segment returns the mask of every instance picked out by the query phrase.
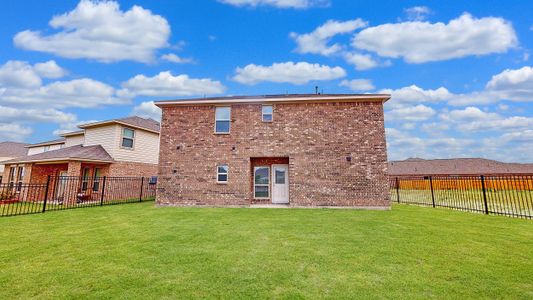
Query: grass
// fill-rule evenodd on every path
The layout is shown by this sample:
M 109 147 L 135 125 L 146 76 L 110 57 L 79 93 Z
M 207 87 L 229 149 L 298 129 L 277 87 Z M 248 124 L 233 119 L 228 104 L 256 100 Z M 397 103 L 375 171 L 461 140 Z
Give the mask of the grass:
M 396 204 L 391 211 L 367 211 L 323 209 L 155 208 L 151 202 L 89 209 L 81 209 L 0 219 L 0 299 L 111 298 L 169 299 L 178 298 L 365 298 L 369 299 L 418 298 L 498 298 L 531 299 L 533 295 L 533 221 Z
M 511 213 L 520 214 L 528 216 L 533 216 L 533 190 L 494 190 L 488 189 L 486 192 L 487 204 L 490 211 L 501 213 Z M 476 209 L 484 212 L 483 191 L 479 189 L 453 190 L 439 190 L 435 189 L 434 194 L 435 200 L 437 205 L 461 207 L 465 208 Z M 401 202 L 424 203 L 431 205 L 432 201 L 431 194 L 431 190 L 427 189 L 400 189 L 399 192 Z M 395 202 L 397 198 L 396 189 L 390 189 L 391 200 Z

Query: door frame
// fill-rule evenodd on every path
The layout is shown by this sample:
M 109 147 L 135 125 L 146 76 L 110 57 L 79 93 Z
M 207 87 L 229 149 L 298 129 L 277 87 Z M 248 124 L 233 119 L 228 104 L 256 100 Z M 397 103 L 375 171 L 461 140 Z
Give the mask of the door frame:
M 271 186 L 272 184 L 271 200 L 272 204 L 289 204 L 290 200 L 290 194 L 289 181 L 290 183 L 289 174 L 289 164 L 272 164 L 271 167 Z M 275 169 L 277 167 L 283 167 L 285 170 L 285 183 L 286 187 L 287 195 L 286 201 L 280 202 L 275 200 L 275 184 L 276 186 L 275 179 L 276 174 Z

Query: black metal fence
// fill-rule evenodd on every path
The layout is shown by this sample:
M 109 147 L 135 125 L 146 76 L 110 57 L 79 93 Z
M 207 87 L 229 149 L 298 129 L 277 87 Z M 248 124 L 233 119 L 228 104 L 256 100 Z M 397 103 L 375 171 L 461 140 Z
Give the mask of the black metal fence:
M 449 208 L 458 210 L 523 218 L 533 219 L 533 174 L 526 175 L 490 175 L 468 176 L 442 176 L 438 175 L 428 176 L 390 176 L 390 184 L 391 200 L 400 203 L 415 204 L 428 206 Z
M 38 213 L 49 211 L 76 208 L 140 202 L 155 200 L 157 177 L 81 177 L 61 176 L 55 177 L 49 176 L 45 183 L 13 184 L 0 184 L 0 216 L 9 216 Z

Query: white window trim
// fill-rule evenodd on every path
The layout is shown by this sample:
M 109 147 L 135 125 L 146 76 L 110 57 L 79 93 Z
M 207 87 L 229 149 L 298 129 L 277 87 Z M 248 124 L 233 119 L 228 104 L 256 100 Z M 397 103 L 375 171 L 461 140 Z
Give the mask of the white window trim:
M 214 129 L 214 133 L 223 135 L 226 134 L 230 134 L 231 130 L 231 106 L 216 106 L 215 109 L 215 116 Z M 217 108 L 229 108 L 229 119 L 217 119 L 216 112 Z M 228 132 L 217 132 L 217 121 L 228 121 L 229 123 L 229 127 Z
M 262 118 L 262 122 L 265 122 L 270 123 L 268 122 L 273 122 L 273 114 L 274 110 L 273 109 L 273 105 L 270 105 L 266 104 L 261 106 Z M 272 108 L 272 112 L 271 114 L 267 114 L 267 115 L 271 115 L 271 120 L 265 120 L 264 118 L 265 114 L 263 112 L 263 108 L 266 106 L 270 106 Z
M 216 166 L 216 183 L 221 184 L 227 184 L 229 180 L 229 166 L 226 164 L 220 164 Z M 227 172 L 225 173 L 220 173 L 219 171 L 219 167 L 223 167 L 221 166 L 226 166 L 227 168 Z M 219 175 L 226 175 L 226 181 L 219 181 Z
M 271 190 L 270 183 L 271 185 L 271 180 L 270 175 L 271 177 L 271 171 L 269 166 L 256 166 L 255 168 L 254 166 L 253 181 L 253 198 L 256 199 L 262 199 L 260 200 L 270 199 L 271 197 Z M 256 184 L 255 182 L 255 178 L 256 170 L 260 168 L 267 168 L 268 172 L 269 183 L 267 184 Z M 268 197 L 256 197 L 256 186 L 267 186 L 268 188 Z
M 120 149 L 130 150 L 134 150 L 135 146 L 136 130 L 128 127 L 122 127 L 121 130 Z M 123 142 L 124 138 L 133 140 L 132 141 L 132 147 L 127 147 L 123 146 Z M 133 138 L 127 137 L 124 136 L 124 129 L 127 129 L 133 131 Z

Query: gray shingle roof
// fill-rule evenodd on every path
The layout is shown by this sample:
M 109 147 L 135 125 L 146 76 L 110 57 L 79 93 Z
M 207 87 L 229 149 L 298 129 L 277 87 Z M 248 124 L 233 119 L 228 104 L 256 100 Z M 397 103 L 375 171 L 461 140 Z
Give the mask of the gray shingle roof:
M 32 162 L 47 161 L 65 160 L 96 161 L 111 162 L 114 160 L 101 145 L 86 146 L 78 145 L 69 147 L 26 156 L 4 162 L 7 164 L 12 163 Z
M 117 123 L 131 126 L 137 128 L 143 129 L 159 133 L 160 129 L 160 123 L 154 119 L 148 118 L 143 118 L 136 116 L 130 116 L 130 117 L 108 120 L 79 125 L 78 128 L 87 128 L 104 125 L 111 123 Z
M 27 153 L 28 149 L 24 147 L 28 144 L 22 143 L 5 141 L 7 142 L 0 142 L 0 157 L 16 157 L 25 156 Z
M 389 162 L 388 169 L 389 175 L 469 175 L 492 174 L 533 174 L 533 164 L 507 163 L 481 158 L 466 158 L 444 159 L 434 159 L 428 160 L 417 158 L 413 158 L 401 161 L 393 161 Z

